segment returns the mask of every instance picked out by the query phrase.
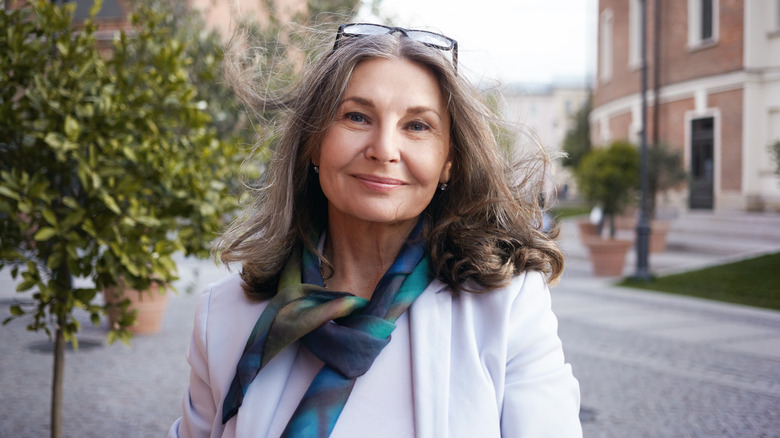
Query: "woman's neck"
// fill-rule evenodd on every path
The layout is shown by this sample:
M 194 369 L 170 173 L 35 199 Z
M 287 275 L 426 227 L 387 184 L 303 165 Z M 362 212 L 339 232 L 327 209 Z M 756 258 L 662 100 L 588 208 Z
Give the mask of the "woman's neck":
M 369 299 L 379 281 L 395 260 L 403 245 L 416 224 L 416 220 L 394 224 L 383 224 L 360 222 L 333 221 L 329 223 L 327 239 L 325 244 L 324 253 L 333 265 L 333 276 L 326 280 L 329 289 L 348 292 Z

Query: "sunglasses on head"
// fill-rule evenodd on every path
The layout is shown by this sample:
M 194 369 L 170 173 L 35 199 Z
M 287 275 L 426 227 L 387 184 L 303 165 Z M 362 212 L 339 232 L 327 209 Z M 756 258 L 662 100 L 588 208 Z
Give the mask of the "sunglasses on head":
M 399 27 L 391 27 L 377 24 L 363 23 L 347 23 L 340 26 L 337 33 L 333 49 L 334 51 L 338 48 L 343 37 L 358 37 L 398 33 L 400 33 L 404 36 L 430 47 L 452 52 L 452 59 L 454 68 L 457 72 L 457 41 L 446 36 L 433 32 L 423 30 L 407 29 Z

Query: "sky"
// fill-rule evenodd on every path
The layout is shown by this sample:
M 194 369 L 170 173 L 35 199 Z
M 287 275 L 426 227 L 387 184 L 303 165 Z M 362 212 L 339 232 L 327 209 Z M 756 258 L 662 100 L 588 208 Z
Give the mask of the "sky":
M 388 18 L 394 25 L 410 28 L 421 28 L 439 32 L 459 41 L 459 68 L 477 83 L 509 85 L 515 83 L 551 83 L 555 81 L 577 79 L 582 80 L 595 72 L 597 0 L 380 0 L 380 17 Z M 357 20 L 385 22 L 382 18 L 378 20 L 370 14 L 370 7 L 364 6 Z

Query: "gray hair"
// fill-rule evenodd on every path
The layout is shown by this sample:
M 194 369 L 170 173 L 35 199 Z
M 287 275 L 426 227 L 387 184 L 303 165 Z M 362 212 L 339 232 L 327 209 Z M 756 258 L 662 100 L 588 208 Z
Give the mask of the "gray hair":
M 458 75 L 447 53 L 398 35 L 388 34 L 345 39 L 337 50 L 328 51 L 304 70 L 298 83 L 276 95 L 258 86 L 235 54 L 228 51 L 225 70 L 226 80 L 249 107 L 259 112 L 280 111 L 282 123 L 272 156 L 259 187 L 252 190 L 253 201 L 216 242 L 215 252 L 225 264 L 241 262 L 246 294 L 254 299 L 264 299 L 274 294 L 279 272 L 295 245 L 304 244 L 315 250 L 309 234 L 312 229 L 327 225 L 327 203 L 311 164 L 311 159 L 332 121 L 355 67 L 362 61 L 373 58 L 406 59 L 428 68 L 436 77 L 450 114 L 453 163 L 447 190 L 436 194 L 425 211 L 427 248 L 432 260 L 433 274 L 456 290 L 484 291 L 506 284 L 512 276 L 527 269 L 539 269 L 548 273 L 552 282 L 559 277 L 563 267 L 561 252 L 551 238 L 538 230 L 541 214 L 538 204 L 540 186 L 537 175 L 546 171 L 550 161 L 545 156 L 527 160 L 519 170 L 500 151 L 493 128 L 498 121 L 475 88 L 464 78 Z M 232 44 L 231 51 L 242 45 Z

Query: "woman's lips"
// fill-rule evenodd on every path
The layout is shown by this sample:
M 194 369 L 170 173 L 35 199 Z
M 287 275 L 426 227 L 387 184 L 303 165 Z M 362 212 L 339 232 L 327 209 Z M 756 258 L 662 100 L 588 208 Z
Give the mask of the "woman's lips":
M 404 181 L 391 178 L 388 178 L 371 175 L 357 174 L 353 176 L 363 184 L 363 185 L 372 190 L 385 192 L 393 190 L 407 184 Z

